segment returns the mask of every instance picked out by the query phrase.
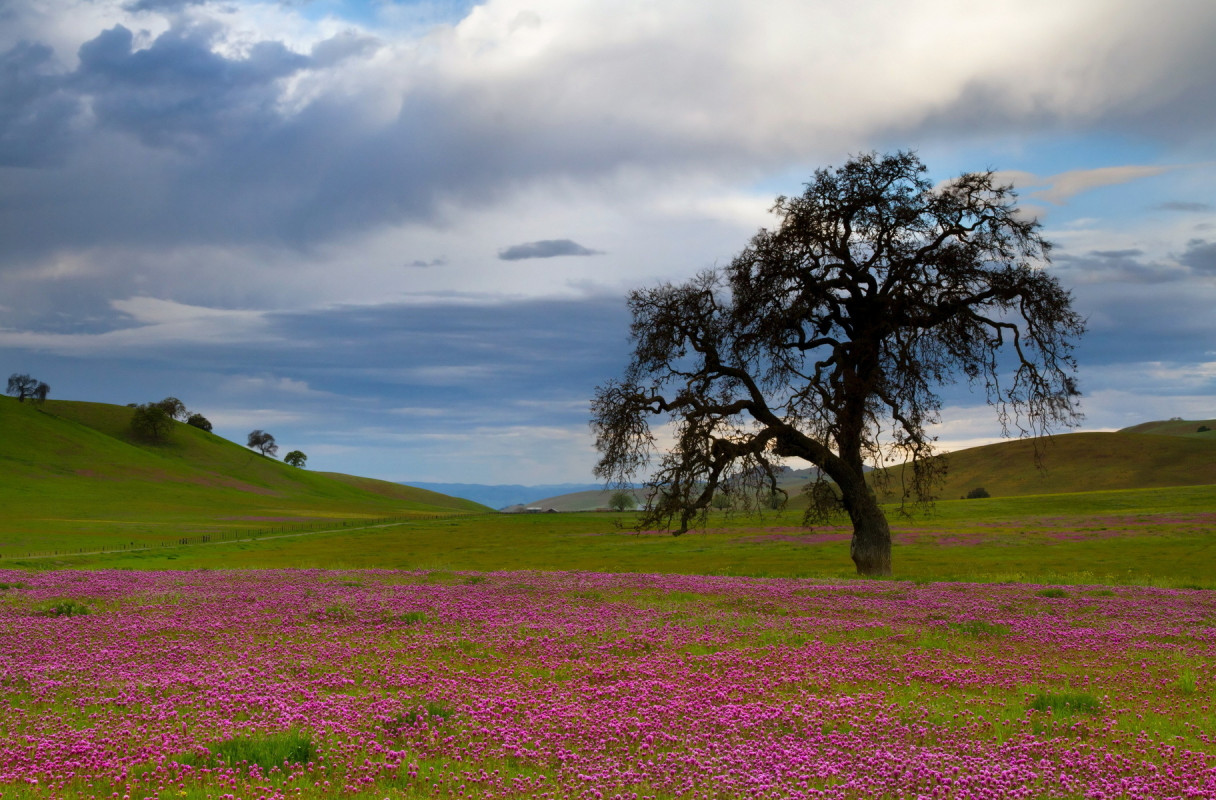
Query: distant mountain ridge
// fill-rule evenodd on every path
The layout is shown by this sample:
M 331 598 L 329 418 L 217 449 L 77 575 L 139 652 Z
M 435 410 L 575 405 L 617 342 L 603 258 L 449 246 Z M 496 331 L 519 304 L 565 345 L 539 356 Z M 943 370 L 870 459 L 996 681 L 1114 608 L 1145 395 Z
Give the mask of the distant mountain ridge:
M 541 499 L 553 496 L 583 492 L 600 491 L 604 489 L 604 483 L 574 483 L 531 485 L 493 485 L 481 484 L 404 481 L 403 484 L 473 501 L 496 509 L 500 509 L 516 505 L 531 505 Z

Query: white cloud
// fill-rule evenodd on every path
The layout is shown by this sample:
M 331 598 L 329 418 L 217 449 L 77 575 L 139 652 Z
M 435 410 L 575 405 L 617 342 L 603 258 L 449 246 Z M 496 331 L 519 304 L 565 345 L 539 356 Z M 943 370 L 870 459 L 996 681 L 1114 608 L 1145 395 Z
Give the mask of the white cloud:
M 68 355 L 80 355 L 157 350 L 173 344 L 221 344 L 246 343 L 255 337 L 264 340 L 271 338 L 265 318 L 262 312 L 206 308 L 146 297 L 111 301 L 112 307 L 136 324 L 132 326 L 98 333 L 81 333 L 71 334 L 16 330 L 0 328 L 0 347 L 10 347 Z
M 1143 178 L 1159 175 L 1172 170 L 1181 169 L 1183 165 L 1163 166 L 1135 165 L 1124 165 L 1087 169 L 1074 170 L 1043 177 L 1021 171 L 999 171 L 994 175 L 999 181 L 1013 183 L 1018 189 L 1029 189 L 1028 197 L 1058 205 L 1063 204 L 1076 195 L 1099 187 L 1122 184 Z

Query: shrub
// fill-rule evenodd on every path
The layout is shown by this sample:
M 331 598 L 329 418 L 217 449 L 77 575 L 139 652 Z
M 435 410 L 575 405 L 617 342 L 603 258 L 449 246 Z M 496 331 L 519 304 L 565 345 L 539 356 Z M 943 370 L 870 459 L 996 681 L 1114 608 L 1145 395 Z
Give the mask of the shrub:
M 610 508 L 619 512 L 634 509 L 637 505 L 636 500 L 632 493 L 624 491 L 617 491 L 611 497 L 609 504 Z
M 1198 433 L 1208 432 L 1212 429 L 1206 425 L 1200 425 L 1197 430 Z
M 978 487 L 972 489 L 966 494 L 965 499 L 982 499 L 991 497 L 990 493 L 984 488 Z
M 212 432 L 212 425 L 206 417 L 199 413 L 193 413 L 186 419 L 186 424 L 208 432 Z

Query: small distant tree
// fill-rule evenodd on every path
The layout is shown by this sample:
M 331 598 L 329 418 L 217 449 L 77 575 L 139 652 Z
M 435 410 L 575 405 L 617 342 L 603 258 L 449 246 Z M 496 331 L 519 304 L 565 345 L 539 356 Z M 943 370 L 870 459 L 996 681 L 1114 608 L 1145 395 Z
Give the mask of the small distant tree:
M 212 432 L 212 425 L 206 417 L 199 413 L 193 413 L 186 419 L 186 424 L 208 432 Z
M 284 458 L 284 462 L 291 466 L 299 468 L 304 468 L 307 458 L 306 454 L 299 450 L 294 450 L 287 453 Z
M 732 507 L 733 503 L 731 497 L 724 493 L 719 493 L 714 495 L 711 501 L 711 505 L 714 509 L 721 510 L 726 510 Z
M 169 396 L 155 404 L 162 408 L 171 419 L 185 421 L 188 416 L 188 412 L 184 403 L 179 399 L 175 397 Z
M 637 505 L 635 497 L 631 493 L 622 490 L 614 493 L 610 498 L 609 507 L 616 511 L 624 511 L 634 509 Z
M 38 382 L 38 383 L 33 392 L 34 401 L 40 405 L 44 403 L 49 393 L 50 389 L 49 385 L 44 382 Z
M 130 429 L 137 437 L 154 442 L 164 442 L 172 428 L 174 421 L 158 403 L 146 403 L 135 407 L 130 424 Z
M 970 490 L 966 495 L 965 499 L 982 499 L 992 497 L 986 488 L 978 487 Z
M 276 455 L 278 448 L 273 435 L 267 432 L 258 429 L 253 431 L 248 435 L 247 444 L 248 447 L 259 451 L 263 456 L 273 457 Z
M 1200 425 L 1197 430 L 1198 433 L 1208 432 L 1212 429 L 1206 425 Z
M 33 396 L 39 384 L 39 381 L 27 374 L 22 374 L 14 373 L 8 378 L 7 387 L 7 394 L 16 395 L 19 401 L 22 402 L 28 397 Z

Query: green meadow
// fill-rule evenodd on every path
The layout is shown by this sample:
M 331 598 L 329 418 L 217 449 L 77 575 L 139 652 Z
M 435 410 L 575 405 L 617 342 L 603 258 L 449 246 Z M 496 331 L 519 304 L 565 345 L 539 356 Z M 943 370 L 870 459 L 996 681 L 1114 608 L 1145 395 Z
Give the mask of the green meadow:
M 752 518 L 718 511 L 705 528 L 680 536 L 632 530 L 636 517 L 628 513 L 497 514 L 472 502 L 381 481 L 295 469 L 206 432 L 178 424 L 166 443 L 152 445 L 130 436 L 128 407 L 50 400 L 42 408 L 0 400 L 0 567 L 36 569 L 384 568 L 429 570 L 435 573 L 504 570 L 640 572 L 852 579 L 847 520 L 806 530 L 795 497 L 790 509 Z M 946 498 L 977 484 L 988 487 L 995 497 L 972 500 L 946 499 L 908 514 L 890 503 L 896 579 L 927 581 L 1010 581 L 1216 587 L 1216 478 L 1207 479 L 1216 462 L 1216 438 L 1186 435 L 1196 423 L 1158 423 L 1145 432 L 1059 436 L 1048 445 L 1046 471 L 1035 470 L 1028 443 L 1014 442 L 953 454 Z M 1156 463 L 1169 463 L 1168 479 L 1202 485 L 1156 486 L 1141 473 Z M 1037 481 L 1049 481 L 1053 493 L 1027 493 Z M 1148 488 L 1102 488 L 1121 482 L 1149 482 Z M 1092 456 L 1102 442 L 1117 458 Z
M 43 559 L 4 558 L 0 565 L 33 568 L 139 569 L 378 568 L 431 570 L 439 581 L 445 572 L 506 570 L 640 572 L 852 579 L 854 575 L 848 552 L 849 529 L 843 524 L 803 530 L 796 511 L 755 517 L 715 516 L 708 528 L 676 537 L 660 532 L 633 532 L 634 515 L 585 513 L 501 515 L 492 514 L 442 519 L 421 519 L 360 529 L 278 536 L 238 542 L 161 547 L 141 551 Z M 1216 487 L 1184 487 L 944 502 L 905 519 L 892 507 L 896 579 L 926 581 L 1016 581 L 1069 584 L 1125 584 L 1216 588 Z

